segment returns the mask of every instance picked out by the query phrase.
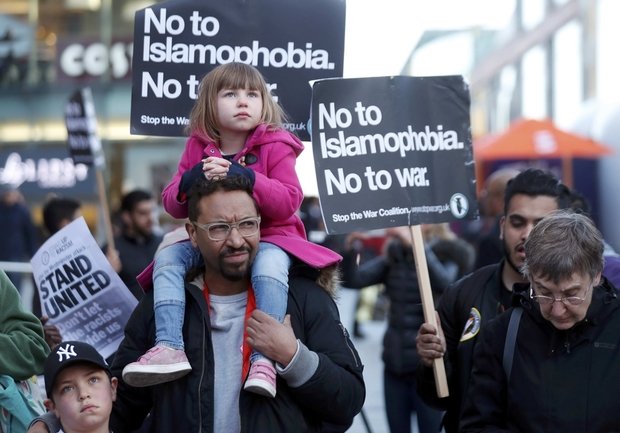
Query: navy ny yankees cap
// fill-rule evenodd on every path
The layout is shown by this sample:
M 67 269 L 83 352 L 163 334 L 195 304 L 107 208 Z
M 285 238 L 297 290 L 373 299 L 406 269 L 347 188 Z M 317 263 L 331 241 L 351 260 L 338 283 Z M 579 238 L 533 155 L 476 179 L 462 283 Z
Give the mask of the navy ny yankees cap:
M 48 356 L 44 365 L 44 375 L 47 397 L 51 398 L 54 383 L 59 373 L 65 368 L 73 364 L 86 362 L 94 364 L 106 371 L 110 375 L 110 370 L 108 365 L 105 360 L 94 347 L 86 343 L 75 341 L 64 341 L 57 346 Z

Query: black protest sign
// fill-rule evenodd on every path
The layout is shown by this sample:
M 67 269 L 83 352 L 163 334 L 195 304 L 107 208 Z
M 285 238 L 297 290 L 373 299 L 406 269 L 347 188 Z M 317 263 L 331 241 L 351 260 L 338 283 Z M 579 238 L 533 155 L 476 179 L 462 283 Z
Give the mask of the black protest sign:
M 475 178 L 469 114 L 470 102 L 468 88 L 461 76 L 423 77 L 395 77 L 322 80 L 314 83 L 312 95 L 312 141 L 320 200 L 326 229 L 330 233 L 342 233 L 380 228 L 443 222 L 466 218 L 477 218 L 478 212 L 475 191 Z
M 252 0 L 216 2 L 200 2 L 193 0 L 163 2 L 137 12 L 135 17 L 131 117 L 131 134 L 170 136 L 182 136 L 202 77 L 217 65 L 234 61 L 252 64 L 262 72 L 272 92 L 290 117 L 285 127 L 306 141 L 309 137 L 306 124 L 308 119 L 311 94 L 309 81 L 322 78 L 343 76 L 345 2 L 341 0 Z
M 89 88 L 84 88 L 75 92 L 70 98 L 65 107 L 65 122 L 68 134 L 68 146 L 70 154 L 76 164 L 94 165 L 98 167 L 103 166 L 103 156 L 101 147 L 101 143 L 97 134 L 97 122 L 92 94 Z

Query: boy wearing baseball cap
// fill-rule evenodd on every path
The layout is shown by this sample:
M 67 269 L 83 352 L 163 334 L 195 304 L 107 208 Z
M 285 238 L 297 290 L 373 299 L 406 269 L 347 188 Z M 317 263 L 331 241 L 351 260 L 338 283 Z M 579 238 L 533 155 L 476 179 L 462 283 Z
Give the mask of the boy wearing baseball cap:
M 44 368 L 45 385 L 48 398 L 45 402 L 45 406 L 59 418 L 62 426 L 60 432 L 67 433 L 85 432 L 92 433 L 110 433 L 109 426 L 109 420 L 113 402 L 116 398 L 117 379 L 111 376 L 109 367 L 101 355 L 90 345 L 82 342 L 74 341 L 65 341 L 58 345 L 50 354 L 46 360 Z

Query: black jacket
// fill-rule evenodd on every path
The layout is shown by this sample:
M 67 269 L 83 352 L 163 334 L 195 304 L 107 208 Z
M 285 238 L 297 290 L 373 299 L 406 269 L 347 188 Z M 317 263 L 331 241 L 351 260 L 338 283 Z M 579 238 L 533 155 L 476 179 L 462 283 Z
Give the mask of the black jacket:
M 152 262 L 158 247 L 162 240 L 162 236 L 155 234 L 141 238 L 135 238 L 123 233 L 119 236 L 115 237 L 115 247 L 118 252 L 119 258 L 122 265 L 119 276 L 135 297 L 140 300 L 144 293 L 136 278 Z M 107 251 L 107 244 L 102 247 L 103 252 Z
M 474 349 L 479 339 L 479 331 L 490 320 L 510 307 L 511 298 L 510 293 L 504 288 L 501 278 L 501 273 L 504 261 L 497 264 L 484 267 L 464 277 L 446 289 L 439 302 L 437 309 L 446 341 L 447 349 L 444 360 L 448 382 L 449 396 L 440 400 L 437 396 L 433 370 L 419 362 L 417 373 L 417 391 L 428 404 L 446 411 L 444 418 L 444 426 L 446 433 L 456 433 L 461 411 L 469 384 Z
M 327 423 L 338 425 L 340 431 L 346 430 L 363 405 L 365 392 L 360 358 L 339 319 L 337 307 L 328 294 L 310 279 L 293 275 L 291 270 L 288 309 L 293 329 L 298 339 L 319 356 L 319 367 L 308 382 L 297 388 L 290 388 L 278 375 L 276 399 L 266 398 L 241 390 L 240 398 L 241 432 L 317 432 L 327 429 Z M 213 432 L 214 415 L 213 410 L 213 350 L 210 337 L 210 322 L 207 305 L 200 288 L 186 284 L 186 309 L 184 327 L 185 350 L 193 369 L 187 376 L 169 383 L 147 388 L 132 388 L 120 381 L 111 419 L 111 427 L 117 433 L 129 432 L 137 428 L 151 410 L 152 431 L 164 433 L 177 432 Z M 120 378 L 122 368 L 154 345 L 155 335 L 152 291 L 144 296 L 126 326 L 125 335 L 112 365 L 112 374 Z
M 462 432 L 554 432 L 606 433 L 620 431 L 620 401 L 617 397 L 620 384 L 620 303 L 616 297 L 616 289 L 605 281 L 601 286 L 594 288 L 593 297 L 585 319 L 566 331 L 560 331 L 540 315 L 539 307 L 526 297 L 523 303 L 523 311 L 517 335 L 511 375 L 508 382 L 501 362 L 510 314 L 503 314 L 486 325 L 476 349 L 474 366 L 469 394 L 461 422 Z

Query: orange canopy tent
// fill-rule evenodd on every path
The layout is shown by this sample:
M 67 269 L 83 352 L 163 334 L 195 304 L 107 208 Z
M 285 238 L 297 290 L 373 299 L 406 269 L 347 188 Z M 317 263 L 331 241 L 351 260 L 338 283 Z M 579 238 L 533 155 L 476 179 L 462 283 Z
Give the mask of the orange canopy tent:
M 562 179 L 565 184 L 572 187 L 572 158 L 597 158 L 612 153 L 612 149 L 586 137 L 561 130 L 554 125 L 551 120 L 541 120 L 521 119 L 513 123 L 505 132 L 495 135 L 486 136 L 474 142 L 474 158 L 479 161 L 488 161 L 504 159 L 550 159 L 557 158 L 562 160 Z

